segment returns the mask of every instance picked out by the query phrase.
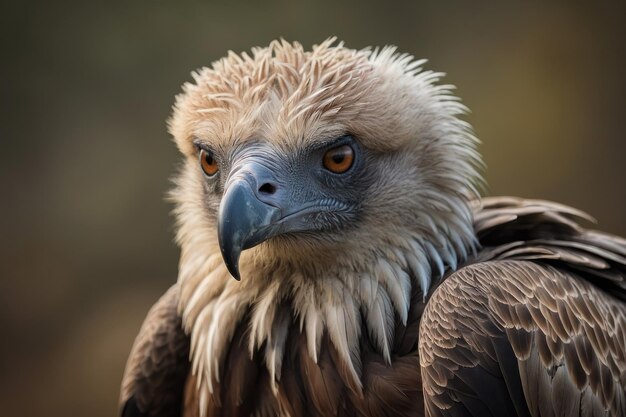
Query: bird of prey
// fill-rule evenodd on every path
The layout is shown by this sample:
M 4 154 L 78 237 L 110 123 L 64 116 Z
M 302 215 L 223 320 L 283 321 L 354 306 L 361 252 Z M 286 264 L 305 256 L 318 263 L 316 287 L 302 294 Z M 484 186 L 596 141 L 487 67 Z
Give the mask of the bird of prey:
M 480 198 L 482 161 L 471 128 L 462 118 L 465 108 L 451 92 L 451 86 L 438 84 L 441 74 L 423 69 L 423 62 L 392 48 L 353 50 L 331 39 L 309 49 L 281 40 L 240 55 L 233 53 L 194 74 L 176 100 L 169 128 L 184 159 L 172 196 L 176 203 L 177 239 L 181 249 L 178 282 L 151 308 L 133 347 L 122 384 L 121 414 L 127 416 L 626 416 L 626 240 L 584 227 L 591 218 L 579 210 L 551 202 L 508 197 Z

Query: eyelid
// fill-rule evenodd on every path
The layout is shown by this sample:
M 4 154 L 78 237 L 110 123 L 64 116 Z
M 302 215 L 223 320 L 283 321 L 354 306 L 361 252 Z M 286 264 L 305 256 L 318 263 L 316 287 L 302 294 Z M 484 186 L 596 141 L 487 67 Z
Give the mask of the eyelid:
M 354 137 L 350 134 L 344 134 L 344 135 L 334 138 L 326 140 L 321 141 L 314 145 L 312 150 L 327 150 L 347 144 L 354 142 Z
M 199 152 L 202 150 L 215 154 L 215 153 L 211 146 L 206 142 L 200 139 L 196 139 L 192 142 L 197 152 Z

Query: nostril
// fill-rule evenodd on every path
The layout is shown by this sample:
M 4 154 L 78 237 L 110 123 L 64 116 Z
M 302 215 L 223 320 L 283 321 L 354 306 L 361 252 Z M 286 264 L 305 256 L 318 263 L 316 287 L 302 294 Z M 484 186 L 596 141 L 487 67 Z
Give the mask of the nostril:
M 258 191 L 263 194 L 268 194 L 270 195 L 275 193 L 276 191 L 276 186 L 270 183 L 265 183 L 260 187 Z

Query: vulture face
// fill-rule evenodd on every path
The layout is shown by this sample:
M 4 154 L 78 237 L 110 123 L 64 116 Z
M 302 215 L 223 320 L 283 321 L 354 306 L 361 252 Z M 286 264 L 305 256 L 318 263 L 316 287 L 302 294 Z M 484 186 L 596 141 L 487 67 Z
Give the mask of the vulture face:
M 419 71 L 422 63 L 407 55 L 396 56 L 390 47 L 379 52 L 349 50 L 329 40 L 306 53 L 300 45 L 277 42 L 264 49 L 255 50 L 253 56 L 232 54 L 195 74 L 195 84 L 186 84 L 184 93 L 178 97 L 170 128 L 181 150 L 189 157 L 183 174 L 185 202 L 195 199 L 203 203 L 190 209 L 205 221 L 202 227 L 189 233 L 209 233 L 209 238 L 217 237 L 224 263 L 233 277 L 240 279 L 240 254 L 255 247 L 249 255 L 259 268 L 265 258 L 316 275 L 316 265 L 332 263 L 358 272 L 359 265 L 379 255 L 380 248 L 413 235 L 424 238 L 441 232 L 439 224 L 456 225 L 460 229 L 448 231 L 450 252 L 465 252 L 471 245 L 466 238 L 469 221 L 468 199 L 475 194 L 477 156 L 474 151 L 475 141 L 467 126 L 455 117 L 464 110 L 448 92 L 450 86 L 433 86 L 440 74 Z
M 229 155 L 218 155 L 198 142 L 200 164 L 209 182 L 219 182 L 219 164 L 226 167 L 223 182 L 218 189 L 222 194 L 217 220 L 219 244 L 227 267 L 233 276 L 239 280 L 238 262 L 241 251 L 250 248 L 270 239 L 299 241 L 303 240 L 320 242 L 331 239 L 356 224 L 360 207 L 373 176 L 367 174 L 374 160 L 372 153 L 360 147 L 359 143 L 349 134 L 323 143 L 286 154 L 261 141 L 254 141 L 231 151 Z M 218 160 L 228 162 L 220 164 Z

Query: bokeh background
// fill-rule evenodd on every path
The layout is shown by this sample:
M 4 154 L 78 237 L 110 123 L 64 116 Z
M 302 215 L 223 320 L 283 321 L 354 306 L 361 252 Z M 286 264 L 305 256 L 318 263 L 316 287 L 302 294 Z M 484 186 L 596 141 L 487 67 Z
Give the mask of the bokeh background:
M 599 219 L 599 228 L 626 235 L 626 106 L 626 2 L 443 2 L 301 1 L 229 2 L 153 0 L 117 3 L 5 2 L 0 7 L 1 78 L 0 169 L 0 408 L 2 416 L 115 416 L 119 382 L 132 341 L 149 306 L 176 279 L 178 250 L 173 243 L 172 207 L 163 200 L 179 157 L 164 127 L 175 95 L 192 70 L 208 64 L 230 50 L 243 51 L 281 36 L 309 46 L 335 34 L 353 48 L 392 43 L 416 56 L 429 58 L 428 68 L 444 71 L 472 112 L 468 117 L 482 141 L 490 193 L 554 199 L 584 209 Z

